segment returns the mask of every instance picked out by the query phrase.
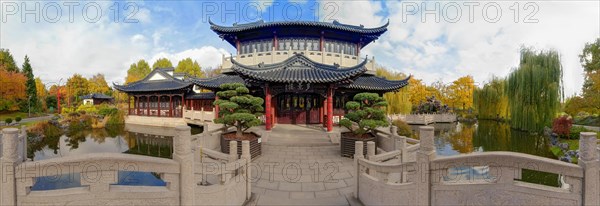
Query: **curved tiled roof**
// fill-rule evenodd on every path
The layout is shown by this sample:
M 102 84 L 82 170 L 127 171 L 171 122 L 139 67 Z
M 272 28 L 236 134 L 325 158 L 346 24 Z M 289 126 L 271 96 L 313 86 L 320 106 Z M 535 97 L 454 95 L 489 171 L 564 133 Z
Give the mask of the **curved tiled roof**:
M 168 70 L 169 68 L 166 69 L 158 68 L 155 69 L 143 79 L 135 82 L 130 83 L 126 85 L 118 85 L 113 83 L 114 88 L 120 91 L 125 92 L 142 92 L 163 91 L 176 90 L 185 88 L 190 86 L 192 84 L 186 81 L 180 80 L 168 74 L 165 70 Z M 160 73 L 166 79 L 158 80 L 148 80 L 156 73 Z
M 233 64 L 232 70 L 241 75 L 247 78 L 260 81 L 282 83 L 295 83 L 299 82 L 306 83 L 320 83 L 341 82 L 350 80 L 362 74 L 368 70 L 365 66 L 367 61 L 366 59 L 361 63 L 355 66 L 347 68 L 340 68 L 337 66 L 318 63 L 313 61 L 301 54 L 297 54 L 280 63 L 270 64 L 260 64 L 256 66 L 249 66 L 238 63 L 232 57 L 231 60 Z
M 237 75 L 224 74 L 220 74 L 220 75 L 210 78 L 193 78 L 189 79 L 195 84 L 201 87 L 211 89 L 215 89 L 219 88 L 221 84 L 230 83 L 244 83 L 243 79 Z
M 246 31 L 250 30 L 267 28 L 272 27 L 300 26 L 319 27 L 343 31 L 360 33 L 367 34 L 373 34 L 382 33 L 387 31 L 387 26 L 389 25 L 389 21 L 385 24 L 379 27 L 371 28 L 366 28 L 362 25 L 358 26 L 339 23 L 338 21 L 334 21 L 331 23 L 327 22 L 309 21 L 288 21 L 266 22 L 262 20 L 254 22 L 243 24 L 235 24 L 232 26 L 226 26 L 218 25 L 214 23 L 209 19 L 209 23 L 213 31 L 224 33 L 233 33 Z
M 401 88 L 408 85 L 408 80 L 412 77 L 410 76 L 405 79 L 401 80 L 387 80 L 387 79 L 370 75 L 364 75 L 355 79 L 352 84 L 342 86 L 342 87 L 352 89 L 356 89 L 374 91 L 382 91 L 387 92 L 396 91 Z
M 196 99 L 200 100 L 209 99 L 215 99 L 215 93 L 213 92 L 204 92 L 200 93 L 190 93 L 185 96 L 186 99 Z

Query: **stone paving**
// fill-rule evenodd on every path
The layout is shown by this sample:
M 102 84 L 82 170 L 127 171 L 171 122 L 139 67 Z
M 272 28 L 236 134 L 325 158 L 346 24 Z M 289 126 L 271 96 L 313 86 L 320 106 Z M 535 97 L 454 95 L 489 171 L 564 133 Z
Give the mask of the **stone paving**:
M 258 198 L 256 202 L 259 205 L 351 205 L 352 200 L 348 201 L 353 190 L 354 165 L 352 159 L 341 157 L 339 145 L 330 144 L 323 144 L 323 140 L 327 140 L 325 132 L 306 127 L 290 125 L 279 125 L 272 132 L 268 142 L 263 143 L 262 156 L 253 161 L 252 175 L 255 180 L 252 186 L 252 192 L 256 194 Z M 297 146 L 294 142 L 300 145 L 319 145 L 317 146 Z

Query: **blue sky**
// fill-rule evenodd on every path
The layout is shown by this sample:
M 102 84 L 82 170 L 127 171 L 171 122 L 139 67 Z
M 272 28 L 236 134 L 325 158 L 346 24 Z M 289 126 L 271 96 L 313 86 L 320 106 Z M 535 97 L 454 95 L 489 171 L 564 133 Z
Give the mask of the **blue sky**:
M 560 51 L 564 70 L 565 93 L 569 95 L 579 92 L 583 81 L 583 72 L 577 57 L 586 42 L 590 42 L 600 36 L 600 3 L 596 1 L 562 1 L 540 2 L 514 1 L 359 1 L 334 1 L 306 0 L 302 1 L 84 1 L 52 1 L 1 1 L 0 6 L 0 47 L 10 49 L 19 64 L 26 54 L 30 56 L 35 74 L 47 82 L 54 82 L 77 73 L 89 77 L 96 73 L 104 73 L 109 81 L 122 83 L 130 64 L 142 58 L 152 62 L 161 57 L 169 58 L 175 63 L 184 58 L 190 57 L 196 60 L 204 67 L 215 67 L 221 63 L 221 57 L 235 52 L 232 46 L 221 40 L 209 29 L 208 18 L 219 24 L 228 25 L 237 22 L 244 23 L 262 19 L 266 21 L 298 20 L 321 21 L 337 20 L 343 23 L 376 27 L 390 21 L 389 31 L 378 40 L 365 48 L 361 55 L 374 56 L 378 63 L 396 71 L 412 74 L 428 83 L 439 80 L 450 82 L 463 75 L 473 75 L 477 84 L 482 84 L 493 75 L 506 76 L 518 63 L 519 50 L 523 46 L 533 47 L 537 49 L 554 49 Z

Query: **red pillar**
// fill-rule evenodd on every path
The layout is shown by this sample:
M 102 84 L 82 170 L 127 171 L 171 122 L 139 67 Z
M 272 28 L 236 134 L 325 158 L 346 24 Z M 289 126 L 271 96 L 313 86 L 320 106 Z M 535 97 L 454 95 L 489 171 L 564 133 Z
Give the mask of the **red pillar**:
M 271 97 L 270 90 L 268 86 L 268 84 L 266 84 L 265 87 L 265 110 L 266 123 L 265 121 L 266 130 L 271 130 L 272 124 L 272 114 L 271 109 L 272 111 L 271 104 Z
M 280 50 L 278 48 L 278 41 L 276 32 L 272 32 L 274 33 L 274 37 L 273 46 L 274 51 L 276 50 Z
M 169 117 L 172 117 L 173 115 L 173 108 L 172 99 L 172 95 L 169 95 Z
M 137 96 L 136 107 L 136 111 L 137 109 L 136 115 L 140 116 L 138 115 L 140 115 L 140 110 L 139 112 L 140 106 L 139 107 L 140 103 L 140 98 L 141 97 Z
M 333 130 L 333 92 L 333 88 L 330 87 L 328 90 L 327 101 L 327 130 L 328 132 Z
M 323 52 L 324 52 L 324 32 L 321 32 L 320 41 L 320 51 Z
M 160 100 L 161 96 L 158 96 L 158 117 L 162 116 L 161 115 L 161 109 Z
M 131 96 L 129 95 L 127 95 L 128 99 L 127 104 L 128 102 L 128 115 L 131 115 Z
M 60 91 L 61 87 L 59 85 L 57 88 L 57 110 L 59 115 L 61 113 L 60 98 Z
M 150 96 L 147 96 L 147 102 L 146 109 L 147 111 L 146 116 L 150 116 Z
M 219 107 L 216 103 L 215 105 L 215 118 L 218 118 L 219 116 Z M 215 101 L 220 99 L 219 98 L 218 96 L 215 96 Z

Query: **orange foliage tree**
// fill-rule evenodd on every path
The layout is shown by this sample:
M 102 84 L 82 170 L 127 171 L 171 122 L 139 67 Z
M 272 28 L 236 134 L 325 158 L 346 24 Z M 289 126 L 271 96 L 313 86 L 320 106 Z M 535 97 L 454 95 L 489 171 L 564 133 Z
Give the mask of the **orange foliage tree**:
M 23 74 L 14 72 L 10 72 L 5 69 L 0 68 L 0 111 L 15 111 L 19 110 L 19 106 L 18 102 L 26 99 L 26 88 L 25 83 L 27 79 Z

